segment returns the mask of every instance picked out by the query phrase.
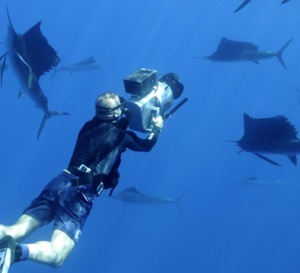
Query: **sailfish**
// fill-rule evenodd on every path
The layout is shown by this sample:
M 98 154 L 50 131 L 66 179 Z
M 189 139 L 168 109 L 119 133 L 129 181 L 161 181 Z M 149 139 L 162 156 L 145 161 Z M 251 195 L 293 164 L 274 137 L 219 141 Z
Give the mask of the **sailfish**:
M 297 136 L 297 132 L 294 126 L 288 120 L 285 116 L 281 115 L 268 118 L 253 118 L 244 112 L 244 136 L 239 140 L 234 142 L 242 149 L 240 150 L 250 152 L 264 160 L 276 166 L 280 166 L 280 164 L 266 157 L 261 154 L 274 154 L 287 156 L 294 165 L 297 165 L 297 156 L 300 152 L 300 140 Z
M 255 44 L 247 42 L 231 40 L 224 37 L 220 40 L 218 47 L 210 56 L 200 57 L 211 61 L 218 62 L 230 62 L 249 61 L 258 64 L 260 60 L 268 59 L 276 57 L 281 64 L 286 71 L 287 68 L 282 57 L 283 53 L 290 43 L 291 43 L 292 39 L 288 40 L 277 52 L 265 51 L 259 51 L 257 46 Z
M 22 35 L 16 32 L 13 26 L 7 8 L 8 23 L 7 52 L 3 54 L 0 58 L 3 62 L 2 67 L 5 67 L 6 57 L 8 57 L 9 63 L 21 86 L 19 97 L 25 93 L 32 99 L 36 106 L 44 112 L 44 115 L 38 130 L 37 138 L 38 140 L 47 120 L 54 115 L 68 115 L 68 113 L 61 111 L 50 111 L 48 107 L 48 101 L 41 88 L 39 82 L 40 77 L 59 64 L 60 60 L 56 52 L 43 35 L 40 29 L 41 21 L 40 21 L 28 30 Z M 3 68 L 1 71 L 1 83 L 2 85 L 3 72 Z
M 235 10 L 234 9 L 234 13 L 238 12 L 239 11 L 245 7 L 248 3 L 250 3 L 251 0 L 244 0 L 240 6 Z M 284 4 L 290 1 L 291 0 L 284 0 L 280 3 L 283 4 Z
M 54 69 L 54 72 L 52 77 L 54 77 L 55 73 L 58 71 L 65 71 L 70 73 L 71 74 L 82 71 L 90 71 L 98 69 L 101 67 L 95 60 L 94 57 L 90 56 L 89 58 L 79 62 L 70 65 L 59 67 L 61 68 Z
M 159 206 L 171 204 L 175 204 L 182 213 L 179 203 L 180 200 L 183 196 L 188 190 L 188 189 L 183 192 L 178 198 L 162 197 L 144 194 L 140 192 L 134 187 L 130 187 L 120 192 L 115 195 L 110 196 L 115 200 L 122 201 L 124 204 L 129 203 L 138 204 L 142 205 L 155 206 L 159 207 Z

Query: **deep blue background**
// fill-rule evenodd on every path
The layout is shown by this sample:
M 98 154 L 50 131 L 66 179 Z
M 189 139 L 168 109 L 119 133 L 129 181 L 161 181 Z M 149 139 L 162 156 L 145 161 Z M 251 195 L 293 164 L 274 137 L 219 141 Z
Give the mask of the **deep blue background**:
M 73 74 L 58 72 L 52 80 L 50 72 L 41 78 L 40 83 L 49 101 L 49 109 L 71 112 L 70 116 L 54 117 L 47 123 L 38 142 L 36 138 L 37 130 L 43 114 L 26 95 L 18 100 L 19 85 L 11 70 L 5 72 L 0 97 L 1 168 L 0 173 L 1 189 L 0 193 L 1 223 L 12 224 L 48 181 L 67 166 L 79 129 L 94 113 L 94 100 L 101 92 L 112 90 L 125 97 L 130 97 L 124 92 L 123 79 L 131 73 L 142 67 L 158 70 L 159 74 L 176 72 L 185 86 L 185 94 L 190 100 L 165 125 L 159 141 L 151 153 L 125 153 L 121 169 L 121 181 L 116 192 L 134 185 L 142 192 L 158 196 L 177 197 L 189 187 L 188 193 L 181 199 L 182 215 L 174 205 L 162 207 L 126 206 L 107 197 L 107 192 L 96 201 L 94 209 L 86 224 L 80 241 L 63 266 L 56 272 L 125 272 L 136 273 L 169 272 L 250 273 L 254 272 L 293 273 L 299 271 L 300 233 L 299 170 L 285 156 L 270 156 L 283 166 L 275 167 L 249 153 L 238 154 L 238 146 L 225 140 L 238 140 L 243 134 L 243 112 L 257 118 L 284 114 L 299 130 L 300 124 L 299 94 L 291 87 L 300 87 L 299 74 L 300 2 L 295 0 L 283 5 L 280 0 L 253 1 L 239 13 L 232 13 L 242 0 L 223 1 L 217 0 L 126 0 L 87 0 L 83 1 L 49 0 L 7 0 L 0 3 L 0 40 L 5 43 L 7 32 L 6 4 L 8 6 L 13 24 L 17 32 L 22 33 L 42 19 L 41 30 L 61 58 L 61 65 L 68 65 L 82 60 L 92 55 L 102 67 L 97 71 Z M 211 55 L 223 36 L 231 39 L 256 43 L 261 50 L 277 51 L 289 38 L 295 38 L 283 54 L 288 70 L 284 70 L 276 58 L 264 61 L 259 65 L 252 63 L 214 63 L 193 57 Z M 270 180 L 283 179 L 289 181 L 288 187 L 249 190 L 238 185 L 239 181 L 250 176 Z M 30 262 L 15 264 L 9 272 L 53 272 L 52 268 Z M 25 242 L 51 239 L 51 225 L 30 236 Z

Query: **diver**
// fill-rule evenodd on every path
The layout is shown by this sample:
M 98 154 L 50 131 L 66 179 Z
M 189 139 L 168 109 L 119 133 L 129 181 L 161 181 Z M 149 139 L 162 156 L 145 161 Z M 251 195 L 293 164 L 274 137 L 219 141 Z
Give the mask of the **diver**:
M 99 196 L 104 189 L 112 189 L 117 185 L 119 178 L 118 170 L 121 154 L 127 149 L 143 152 L 149 152 L 156 143 L 164 124 L 162 116 L 153 117 L 153 127 L 145 139 L 140 138 L 132 131 L 126 130 L 128 122 L 122 111 L 122 102 L 119 96 L 112 92 L 108 92 L 99 96 L 96 100 L 95 106 L 96 114 L 90 121 L 86 122 L 80 131 L 68 167 L 49 182 L 41 192 L 24 211 L 21 217 L 11 226 L 0 225 L 0 273 L 7 273 L 11 265 L 16 262 L 29 260 L 56 267 L 61 266 L 79 240 L 85 222 L 92 209 L 95 198 Z M 52 236 L 50 241 L 41 241 L 30 244 L 19 243 L 36 230 L 53 221 L 54 223 Z

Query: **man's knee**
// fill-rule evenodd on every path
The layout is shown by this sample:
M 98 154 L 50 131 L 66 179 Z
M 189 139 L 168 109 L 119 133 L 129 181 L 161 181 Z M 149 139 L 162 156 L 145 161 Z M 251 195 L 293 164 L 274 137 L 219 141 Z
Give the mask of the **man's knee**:
M 62 266 L 65 259 L 57 259 L 53 260 L 53 262 L 49 265 L 54 268 L 58 268 Z
M 61 254 L 61 252 L 59 251 L 53 251 L 52 256 L 53 257 L 51 262 L 50 265 L 51 267 L 56 268 L 61 267 L 63 264 L 66 258 L 66 256 Z
M 7 235 L 8 235 L 7 227 L 3 225 L 0 225 L 0 240 Z

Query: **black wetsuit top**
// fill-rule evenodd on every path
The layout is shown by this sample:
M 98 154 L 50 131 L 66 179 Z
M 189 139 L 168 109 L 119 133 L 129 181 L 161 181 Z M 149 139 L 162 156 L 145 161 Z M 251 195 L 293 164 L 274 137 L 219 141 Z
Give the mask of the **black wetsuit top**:
M 160 130 L 155 127 L 150 135 L 145 139 L 139 138 L 134 132 L 120 129 L 117 124 L 110 121 L 104 121 L 95 117 L 86 123 L 82 128 L 79 133 L 75 147 L 69 165 L 68 169 L 77 168 L 82 164 L 90 168 L 94 174 L 100 174 L 102 169 L 97 166 L 115 149 L 118 148 L 117 156 L 113 158 L 109 169 L 114 169 L 116 172 L 120 162 L 120 156 L 127 148 L 134 151 L 141 151 L 146 152 L 150 151 L 157 141 Z

